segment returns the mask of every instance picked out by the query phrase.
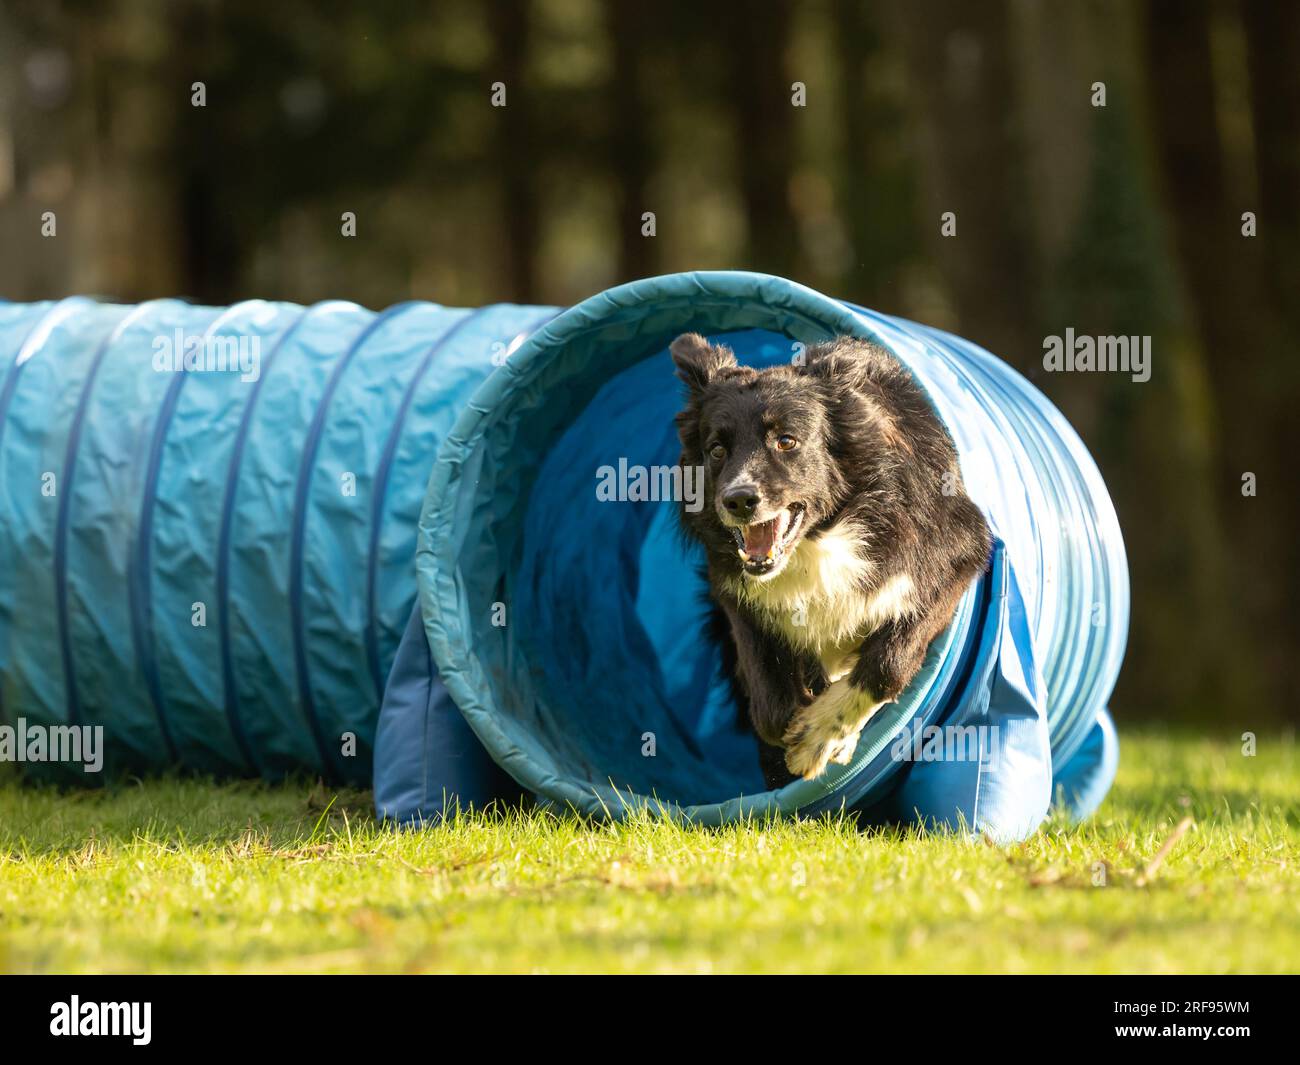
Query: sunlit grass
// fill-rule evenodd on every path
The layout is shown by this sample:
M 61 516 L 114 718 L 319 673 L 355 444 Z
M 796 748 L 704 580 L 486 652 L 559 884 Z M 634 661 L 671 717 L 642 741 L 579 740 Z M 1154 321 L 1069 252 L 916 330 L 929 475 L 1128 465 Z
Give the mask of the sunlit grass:
M 697 829 L 647 817 L 622 824 L 594 824 L 541 812 L 474 815 L 418 832 L 397 831 L 374 822 L 367 794 L 306 785 L 279 787 L 169 779 L 86 793 L 0 784 L 0 971 L 39 971 L 743 971 L 1215 972 L 1300 970 L 1300 769 L 1292 745 L 1264 740 L 1253 758 L 1234 744 L 1149 734 L 1125 736 L 1121 779 L 1096 819 L 1080 827 L 1053 824 L 1027 843 L 1009 847 L 908 831 L 860 833 L 842 819 Z M 1153 860 L 1186 817 L 1193 824 L 1153 869 Z

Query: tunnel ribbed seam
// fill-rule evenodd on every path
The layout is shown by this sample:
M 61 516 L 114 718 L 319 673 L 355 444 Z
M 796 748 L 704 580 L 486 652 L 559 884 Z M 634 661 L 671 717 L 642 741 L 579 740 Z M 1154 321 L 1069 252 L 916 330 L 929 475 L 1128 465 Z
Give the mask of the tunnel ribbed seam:
M 179 761 L 178 751 L 170 730 L 158 667 L 157 651 L 153 627 L 153 610 L 151 574 L 153 514 L 165 443 L 189 371 L 182 368 L 169 387 L 155 423 L 149 456 L 132 571 L 127 584 L 132 606 L 131 615 L 138 660 L 172 761 Z M 241 308 L 261 301 L 241 301 L 217 316 L 204 328 L 204 340 L 215 334 Z
M 405 389 L 374 474 L 372 490 L 371 524 L 368 542 L 366 588 L 367 615 L 364 637 L 368 666 L 379 698 L 382 703 L 384 684 L 379 661 L 376 609 L 377 559 L 383 510 L 390 473 L 407 415 L 419 386 L 438 352 L 466 326 L 477 319 L 494 304 L 465 314 L 445 330 L 426 352 Z
M 314 698 L 306 649 L 305 621 L 303 607 L 303 565 L 308 493 L 322 435 L 333 397 L 352 360 L 364 342 L 384 324 L 414 308 L 425 305 L 418 301 L 405 301 L 378 314 L 358 335 L 339 359 L 330 375 L 306 437 L 295 488 L 290 551 L 290 605 L 295 671 L 300 701 L 322 761 L 322 771 L 341 778 L 345 775 L 325 737 Z
M 81 434 L 94 386 L 106 355 L 128 326 L 161 301 L 140 304 L 119 322 L 97 348 L 79 394 L 78 403 L 70 428 L 57 491 L 59 500 L 56 520 L 54 550 L 54 575 L 60 655 L 65 677 L 65 693 L 68 724 L 81 724 L 81 711 L 72 654 L 67 596 L 67 544 L 72 494 Z
M 233 512 L 244 452 L 262 385 L 273 364 L 277 354 L 310 314 L 323 304 L 318 303 L 309 308 L 304 308 L 269 351 L 242 413 L 233 444 L 224 487 L 217 545 L 216 572 L 216 600 L 218 616 L 219 649 L 223 689 L 223 700 L 226 719 L 240 752 L 253 770 L 261 774 L 262 768 L 249 742 L 243 726 L 234 671 L 230 629 L 229 577 L 230 573 L 230 546 L 233 524 Z
M 488 305 L 464 316 L 435 341 L 423 358 L 406 389 L 396 414 L 374 477 L 371 525 L 367 563 L 367 618 L 364 636 L 368 662 L 378 697 L 382 703 L 385 682 L 379 659 L 376 607 L 378 552 L 383 508 L 392 465 L 399 445 L 407 414 L 422 381 L 440 350 L 463 329 L 499 305 Z M 544 326 L 561 312 L 553 311 L 540 318 L 524 330 L 525 337 Z
M 23 353 L 39 346 L 32 342 L 43 333 L 47 335 L 62 319 L 73 313 L 94 306 L 92 302 L 79 296 L 59 301 L 50 307 L 29 330 L 15 350 L 14 362 L 0 389 L 0 443 L 2 443 L 9 409 L 22 370 L 28 360 L 23 358 Z M 3 697 L 4 687 L 0 684 L 0 723 L 6 722 L 7 718 Z

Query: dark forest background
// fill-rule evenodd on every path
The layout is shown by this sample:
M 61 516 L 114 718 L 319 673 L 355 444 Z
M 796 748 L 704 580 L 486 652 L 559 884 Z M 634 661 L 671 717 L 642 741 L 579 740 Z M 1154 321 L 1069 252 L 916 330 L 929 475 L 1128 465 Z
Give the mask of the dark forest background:
M 174 294 L 217 305 L 252 296 L 305 301 L 342 296 L 378 308 L 412 296 L 461 306 L 508 300 L 566 305 L 622 280 L 683 269 L 748 268 L 786 275 L 833 295 L 957 331 L 1019 367 L 1063 409 L 1097 456 L 1120 512 L 1134 577 L 1131 646 L 1114 704 L 1117 717 L 1263 728 L 1300 720 L 1300 561 L 1295 429 L 1300 299 L 1300 2 L 1251 0 L 926 0 L 922 2 L 510 0 L 411 3 L 4 0 L 0 4 L 0 296 L 22 301 L 84 292 L 127 301 Z M 1151 335 L 1152 378 L 1042 372 L 1043 337 L 1069 328 L 1089 335 Z M 42 212 L 57 212 L 57 238 L 41 237 Z M 342 212 L 356 212 L 357 236 L 340 235 Z M 490 106 L 492 83 L 506 84 L 507 107 Z M 941 236 L 940 216 L 955 212 L 957 235 Z M 806 107 L 792 107 L 792 83 L 806 86 Z M 207 106 L 192 107 L 192 83 L 202 81 Z M 656 235 L 642 236 L 644 211 L 656 213 Z

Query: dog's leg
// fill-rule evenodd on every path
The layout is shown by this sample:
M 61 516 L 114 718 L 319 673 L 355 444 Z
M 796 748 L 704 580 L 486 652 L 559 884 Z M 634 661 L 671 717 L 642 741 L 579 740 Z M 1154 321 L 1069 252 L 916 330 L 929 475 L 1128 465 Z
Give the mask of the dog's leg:
M 802 707 L 808 706 L 825 684 L 824 674 L 819 663 L 809 655 L 797 652 L 778 637 L 756 627 L 734 604 L 723 602 L 723 608 L 729 620 L 736 656 L 736 677 L 748 707 L 750 721 L 760 740 L 770 745 L 779 745 L 792 716 Z
M 851 675 L 834 682 L 806 708 L 794 717 L 784 736 L 786 767 L 795 774 L 809 780 L 819 776 L 831 761 L 846 765 L 856 748 L 857 740 L 861 730 L 885 701 L 857 685 Z
M 895 701 L 922 666 L 930 642 L 949 621 L 960 593 L 956 592 L 923 613 L 889 621 L 866 638 L 858 652 L 857 662 L 849 675 L 831 684 L 813 703 L 794 717 L 784 736 L 786 764 L 790 771 L 809 780 L 821 774 L 829 763 L 847 764 L 854 754 L 861 731 L 884 703 Z

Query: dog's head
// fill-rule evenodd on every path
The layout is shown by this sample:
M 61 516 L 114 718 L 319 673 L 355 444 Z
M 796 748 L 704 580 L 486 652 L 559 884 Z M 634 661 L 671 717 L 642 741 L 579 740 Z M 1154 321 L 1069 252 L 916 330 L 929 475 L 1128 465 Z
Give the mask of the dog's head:
M 705 506 L 696 513 L 683 510 L 688 531 L 704 544 L 715 566 L 759 581 L 779 574 L 805 535 L 836 512 L 849 489 L 835 454 L 834 397 L 825 377 L 810 367 L 779 366 L 761 370 L 738 366 L 733 352 L 696 334 L 684 334 L 669 347 L 678 375 L 688 388 L 687 403 L 676 419 L 682 447 L 682 465 L 703 468 Z

